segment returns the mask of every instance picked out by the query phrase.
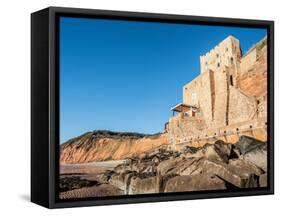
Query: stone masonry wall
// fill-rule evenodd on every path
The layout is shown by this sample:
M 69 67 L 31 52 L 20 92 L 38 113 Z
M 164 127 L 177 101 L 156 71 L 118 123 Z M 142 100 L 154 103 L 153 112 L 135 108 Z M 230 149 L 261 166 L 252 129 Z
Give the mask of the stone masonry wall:
M 231 36 L 229 36 L 219 44 L 216 46 L 214 48 L 204 55 L 200 56 L 200 60 L 201 74 L 209 70 L 215 71 L 221 67 L 226 66 L 230 66 L 230 65 L 239 61 L 241 57 L 240 42 L 235 38 Z
M 196 106 L 198 110 L 195 117 L 188 116 L 182 113 L 178 116 L 170 118 L 168 125 L 168 138 L 173 147 L 184 145 L 199 146 L 207 142 L 211 143 L 217 139 L 221 139 L 227 142 L 236 142 L 241 134 L 255 137 L 262 140 L 267 140 L 267 134 L 266 130 L 267 106 L 267 54 L 266 37 L 262 40 L 248 52 L 246 56 L 241 57 L 240 45 L 238 40 L 230 36 L 208 53 L 200 57 L 201 67 L 201 74 L 192 81 L 183 87 L 183 103 Z M 219 67 L 215 67 L 216 63 L 220 63 Z M 203 63 L 207 61 L 208 64 Z

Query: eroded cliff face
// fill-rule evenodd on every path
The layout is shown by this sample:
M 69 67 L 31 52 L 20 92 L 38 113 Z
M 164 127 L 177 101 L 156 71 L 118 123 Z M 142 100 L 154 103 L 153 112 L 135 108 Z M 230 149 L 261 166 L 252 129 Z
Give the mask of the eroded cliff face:
M 131 157 L 139 156 L 154 149 L 163 148 L 167 148 L 167 134 L 148 135 L 133 133 L 118 133 L 107 131 L 92 131 L 94 132 L 89 132 L 78 137 L 70 140 L 66 142 L 60 146 L 60 163 L 62 164 L 85 163 L 98 161 L 113 160 L 119 160 Z

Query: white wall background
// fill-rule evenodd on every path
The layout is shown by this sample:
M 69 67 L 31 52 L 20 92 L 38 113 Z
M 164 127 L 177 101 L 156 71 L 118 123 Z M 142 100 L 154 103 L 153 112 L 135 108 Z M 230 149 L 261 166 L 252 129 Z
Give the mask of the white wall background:
M 277 94 L 281 91 L 281 85 L 276 85 L 275 91 L 276 95 L 275 102 L 276 135 L 275 140 L 275 163 L 276 185 L 275 189 L 276 195 L 272 196 L 265 196 L 203 200 L 142 204 L 137 204 L 101 207 L 93 207 L 52 210 L 48 210 L 29 202 L 30 180 L 30 13 L 49 6 L 58 6 L 88 8 L 133 11 L 212 16 L 242 18 L 275 20 L 275 83 L 281 83 L 279 70 L 280 66 L 280 24 L 281 20 L 280 7 L 277 0 L 249 1 L 244 0 L 226 1 L 213 0 L 207 1 L 195 0 L 91 0 L 15 0 L 2 0 L 0 8 L 0 60 L 0 163 L 0 215 L 18 215 L 22 214 L 35 215 L 97 215 L 160 215 L 234 215 L 268 215 L 272 213 L 276 215 L 281 204 L 280 197 L 280 152 L 279 144 L 281 140 L 280 133 L 278 135 L 280 116 L 280 101 Z

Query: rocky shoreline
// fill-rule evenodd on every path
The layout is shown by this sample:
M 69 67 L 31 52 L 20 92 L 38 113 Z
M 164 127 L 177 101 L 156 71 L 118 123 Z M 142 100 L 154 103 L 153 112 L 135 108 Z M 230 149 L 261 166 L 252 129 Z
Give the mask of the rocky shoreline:
M 97 196 L 107 196 L 122 195 L 143 194 L 192 191 L 217 190 L 231 190 L 243 188 L 267 187 L 267 143 L 242 135 L 236 144 L 229 144 L 219 140 L 212 144 L 207 144 L 200 148 L 186 147 L 183 151 L 178 152 L 160 148 L 139 156 L 128 158 L 122 163 L 113 168 L 107 169 L 99 173 L 95 173 L 96 177 L 88 182 L 85 181 L 86 177 L 82 175 L 81 182 L 76 178 L 74 182 L 79 182 L 74 186 L 70 177 L 71 184 L 64 180 L 68 184 L 63 187 L 73 187 L 75 190 L 64 191 L 60 194 L 62 198 L 73 198 Z
M 201 148 L 186 147 L 183 152 L 176 152 L 160 149 L 147 154 L 141 158 L 132 158 L 128 159 L 126 164 L 119 165 L 113 170 L 108 171 L 98 177 L 102 183 L 113 185 L 125 192 L 123 194 L 141 194 L 171 192 L 211 190 L 222 190 L 240 188 L 244 188 L 267 187 L 267 144 L 246 136 L 242 136 L 237 144 L 228 144 L 218 140 L 215 144 L 207 144 Z

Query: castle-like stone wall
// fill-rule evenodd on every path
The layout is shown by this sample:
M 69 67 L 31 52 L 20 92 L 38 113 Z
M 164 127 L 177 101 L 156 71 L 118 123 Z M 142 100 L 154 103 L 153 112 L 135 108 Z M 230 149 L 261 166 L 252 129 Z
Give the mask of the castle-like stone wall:
M 199 76 L 193 81 L 183 87 L 183 103 L 193 105 L 197 107 L 201 107 L 197 114 L 198 117 L 202 116 L 206 117 L 203 119 L 208 122 L 212 120 L 212 94 L 213 88 L 212 88 L 210 80 L 213 75 L 213 71 L 210 71 L 210 70 Z
M 241 60 L 240 67 L 241 75 L 245 74 L 245 73 L 247 74 L 251 67 L 255 64 L 257 57 L 256 49 L 253 50 L 245 55 Z
M 214 48 L 204 55 L 200 56 L 200 60 L 201 74 L 209 70 L 215 71 L 221 68 L 222 67 L 226 66 L 228 67 L 235 63 L 236 64 L 241 58 L 241 53 L 240 44 L 239 40 L 238 40 L 232 36 L 229 36 L 219 44 L 216 46 Z
M 168 141 L 173 143 L 176 142 L 183 142 L 187 141 L 186 137 L 187 138 L 194 134 L 199 134 L 206 128 L 205 123 L 205 122 L 202 118 L 186 116 L 186 115 L 182 113 L 178 115 L 171 118 L 169 122 L 169 126 L 170 133 L 176 134 L 176 136 L 172 137 L 168 137 L 173 139 Z
M 228 142 L 236 142 L 240 135 L 248 135 L 263 140 L 267 140 L 266 124 L 267 112 L 266 108 L 267 100 L 267 50 L 266 37 L 257 43 L 245 56 L 241 57 L 240 44 L 239 40 L 231 36 L 229 36 L 217 46 L 205 55 L 200 57 L 201 69 L 201 74 L 192 81 L 183 86 L 183 104 L 193 106 L 197 108 L 194 116 L 189 116 L 188 113 L 183 113 L 170 119 L 167 127 L 169 140 L 173 147 L 184 144 L 199 146 L 206 143 L 207 140 L 210 143 L 218 139 L 222 139 Z

